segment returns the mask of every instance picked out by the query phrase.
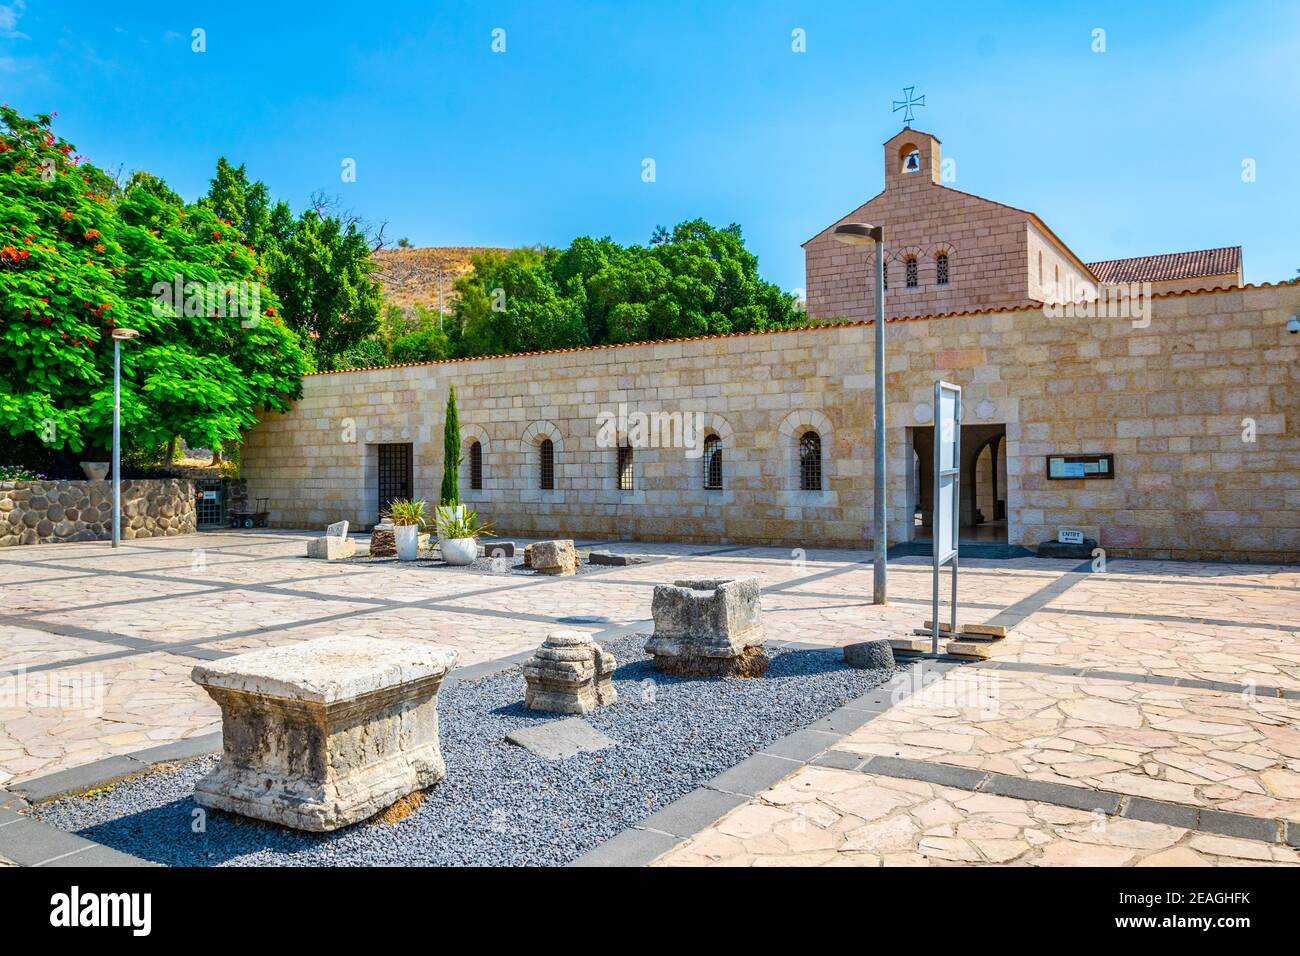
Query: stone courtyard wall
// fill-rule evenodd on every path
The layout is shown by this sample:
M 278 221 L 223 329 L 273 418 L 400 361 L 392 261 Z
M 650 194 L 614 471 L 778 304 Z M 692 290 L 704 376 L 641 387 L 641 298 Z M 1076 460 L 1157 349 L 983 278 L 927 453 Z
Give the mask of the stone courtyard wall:
M 291 413 L 269 415 L 249 435 L 241 459 L 250 497 L 269 496 L 273 526 L 320 528 L 342 517 L 363 525 L 377 519 L 376 463 L 378 443 L 412 443 L 415 496 L 436 500 L 442 469 L 441 427 L 449 384 L 456 386 L 463 439 L 482 443 L 484 489 L 470 491 L 467 461 L 460 470 L 461 497 L 505 533 L 772 544 L 798 548 L 867 545 L 871 525 L 872 351 L 869 324 L 758 334 L 311 375 Z M 1004 425 L 1009 543 L 1032 547 L 1068 526 L 1098 538 L 1109 555 L 1271 561 L 1300 561 L 1300 336 L 1285 332 L 1286 319 L 1300 308 L 1300 285 L 1282 285 L 1173 295 L 1155 299 L 1149 325 L 1121 318 L 1050 318 L 1040 310 L 986 312 L 894 322 L 887 325 L 891 542 L 912 536 L 913 430 L 930 426 L 933 382 L 941 378 L 963 386 L 965 424 Z M 616 488 L 616 448 L 598 446 L 601 412 L 617 414 L 620 403 L 629 411 L 700 412 L 723 446 L 724 490 L 705 490 L 702 461 L 676 448 L 636 448 L 633 492 Z M 1047 454 L 1114 453 L 1114 480 L 1047 480 Z M 797 439 L 808 427 L 820 431 L 824 454 L 824 491 L 798 491 Z M 555 490 L 537 489 L 538 444 L 549 437 L 555 448 Z
M 112 538 L 112 481 L 0 481 L 0 547 L 54 542 L 108 540 Z M 194 482 L 175 479 L 151 480 L 128 480 L 122 481 L 123 540 L 190 534 L 195 530 Z

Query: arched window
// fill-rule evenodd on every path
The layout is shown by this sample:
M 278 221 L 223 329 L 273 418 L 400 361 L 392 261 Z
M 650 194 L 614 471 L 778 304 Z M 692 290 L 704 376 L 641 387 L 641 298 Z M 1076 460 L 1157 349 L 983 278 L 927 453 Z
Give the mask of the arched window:
M 949 284 L 949 258 L 947 253 L 939 253 L 936 257 L 936 283 L 941 286 L 945 286 Z
M 799 459 L 800 491 L 822 491 L 822 473 L 821 440 L 819 434 L 814 431 L 807 431 L 801 436 L 799 444 Z
M 554 445 L 551 439 L 547 438 L 540 442 L 538 450 L 538 460 L 539 464 L 538 487 L 542 490 L 554 490 Z
M 616 472 L 617 486 L 620 491 L 634 491 L 633 462 L 633 448 L 628 444 L 622 444 L 617 447 L 617 457 Z
M 483 486 L 483 474 L 482 447 L 480 441 L 474 441 L 470 444 L 469 453 L 470 475 L 470 485 L 472 490 L 481 490 Z
M 918 267 L 916 258 L 910 255 L 905 261 L 906 288 L 914 288 L 918 286 Z
M 723 490 L 722 453 L 721 441 L 718 436 L 710 434 L 706 437 L 704 443 L 703 463 L 704 471 L 704 486 L 706 490 Z

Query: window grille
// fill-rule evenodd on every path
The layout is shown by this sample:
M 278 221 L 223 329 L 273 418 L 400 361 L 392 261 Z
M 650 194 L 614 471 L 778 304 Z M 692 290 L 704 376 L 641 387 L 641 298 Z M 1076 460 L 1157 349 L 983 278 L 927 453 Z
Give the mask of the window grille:
M 622 491 L 632 491 L 634 487 L 633 474 L 633 448 L 629 445 L 620 445 L 617 450 L 617 479 L 618 489 Z
M 539 446 L 539 489 L 544 490 L 554 490 L 554 448 L 552 440 L 544 439 Z
M 918 271 L 917 260 L 914 258 L 908 258 L 905 263 L 906 269 L 906 286 L 909 288 L 914 288 L 918 286 Z
M 800 488 L 803 491 L 822 491 L 822 481 L 821 441 L 817 432 L 810 431 L 804 433 L 800 439 L 799 448 Z
M 472 441 L 469 451 L 470 473 L 470 485 L 472 490 L 481 490 L 483 486 L 483 468 L 481 443 L 477 441 Z
M 941 252 L 936 259 L 936 281 L 938 285 L 947 285 L 949 282 L 949 259 L 947 254 Z
M 723 486 L 722 467 L 722 451 L 720 439 L 715 435 L 710 435 L 705 438 L 703 459 L 704 469 L 704 487 L 708 490 L 722 490 Z

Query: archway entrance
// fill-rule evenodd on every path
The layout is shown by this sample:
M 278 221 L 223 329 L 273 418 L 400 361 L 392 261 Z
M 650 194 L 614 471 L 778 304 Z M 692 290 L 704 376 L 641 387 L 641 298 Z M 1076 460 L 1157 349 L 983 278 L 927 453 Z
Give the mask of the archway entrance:
M 1007 481 L 1006 464 L 1006 424 L 962 425 L 961 446 L 962 482 L 960 504 L 959 541 L 976 543 L 1006 544 L 1008 540 L 1006 498 Z M 911 541 L 928 542 L 932 540 L 931 518 L 933 485 L 934 426 L 909 428 L 913 459 L 910 471 L 909 504 L 913 516 Z

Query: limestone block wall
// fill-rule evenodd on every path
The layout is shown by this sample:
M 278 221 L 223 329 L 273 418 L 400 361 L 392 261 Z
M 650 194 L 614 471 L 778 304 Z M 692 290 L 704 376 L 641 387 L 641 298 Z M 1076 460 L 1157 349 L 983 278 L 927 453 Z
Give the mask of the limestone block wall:
M 0 547 L 71 541 L 109 540 L 112 536 L 112 485 L 110 481 L 12 481 L 0 482 Z M 123 480 L 122 486 L 123 540 L 194 533 L 195 527 L 194 483 L 186 480 L 166 479 L 162 480 Z
M 269 497 L 274 526 L 319 528 L 342 517 L 361 525 L 377 518 L 376 464 L 379 443 L 411 443 L 415 496 L 436 499 L 442 468 L 441 430 L 448 385 L 455 383 L 464 443 L 481 442 L 484 488 L 471 490 L 468 460 L 460 468 L 461 497 L 505 533 L 773 544 L 791 547 L 867 546 L 871 521 L 872 353 L 870 325 L 858 324 L 764 334 L 611 347 L 308 376 L 303 397 L 288 414 L 267 416 L 248 436 L 242 459 L 250 497 Z M 1068 526 L 1096 537 L 1111 556 L 1300 561 L 1300 337 L 1285 332 L 1286 317 L 1300 309 L 1300 285 L 1282 285 L 1155 298 L 1149 325 L 1128 318 L 1050 318 L 1041 310 L 978 313 L 893 322 L 887 328 L 890 541 L 909 540 L 914 429 L 931 426 L 933 382 L 941 378 L 963 386 L 965 424 L 1004 425 L 1009 542 L 1032 547 Z M 704 426 L 721 440 L 724 488 L 705 489 L 703 461 L 679 447 L 635 447 L 632 491 L 616 485 L 616 448 L 602 444 L 602 415 L 626 412 L 700 413 Z M 1046 455 L 1110 451 L 1117 461 L 1114 480 L 1047 480 Z M 822 436 L 823 490 L 799 490 L 798 439 L 811 428 Z M 540 442 L 550 439 L 554 450 L 555 488 L 539 489 Z

